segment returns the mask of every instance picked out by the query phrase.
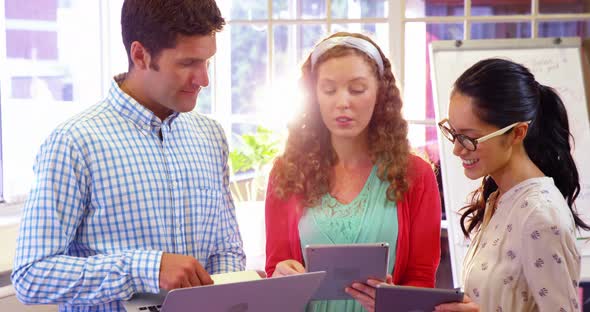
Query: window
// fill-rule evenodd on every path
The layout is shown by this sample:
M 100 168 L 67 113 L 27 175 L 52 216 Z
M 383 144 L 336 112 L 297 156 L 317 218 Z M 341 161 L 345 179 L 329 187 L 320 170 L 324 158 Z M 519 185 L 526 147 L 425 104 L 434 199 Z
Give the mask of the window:
M 0 54 L 0 92 L 2 122 L 0 128 L 5 135 L 2 142 L 3 188 L 2 198 L 12 201 L 23 199 L 32 183 L 32 165 L 39 146 L 57 124 L 94 103 L 105 95 L 113 75 L 126 71 L 127 59 L 120 35 L 120 10 L 124 0 L 107 0 L 88 3 L 82 0 L 0 0 Z M 218 52 L 210 69 L 211 84 L 201 92 L 196 110 L 221 121 L 228 135 L 232 148 L 239 144 L 238 135 L 253 131 L 260 124 L 272 129 L 283 129 L 290 114 L 278 114 L 286 110 L 294 112 L 297 108 L 297 81 L 300 65 L 311 49 L 321 38 L 334 31 L 355 31 L 368 33 L 374 37 L 387 54 L 390 49 L 390 3 L 386 0 L 273 0 L 265 1 L 243 0 L 217 1 L 228 23 L 224 31 L 218 35 Z
M 299 67 L 313 46 L 323 37 L 336 31 L 364 32 L 372 36 L 392 62 L 394 73 L 404 96 L 404 114 L 409 123 L 409 139 L 414 149 L 435 164 L 439 162 L 438 141 L 430 76 L 428 44 L 436 40 L 450 40 L 568 36 L 588 37 L 590 32 L 590 12 L 586 1 L 579 0 L 260 0 L 216 0 L 227 22 L 225 30 L 217 35 L 217 53 L 210 67 L 210 87 L 201 90 L 196 109 L 220 121 L 228 136 L 231 150 L 240 145 L 239 135 L 256 131 L 258 125 L 284 132 L 285 124 L 297 109 Z M 24 199 L 33 179 L 32 165 L 39 146 L 56 125 L 105 96 L 113 76 L 127 70 L 127 56 L 121 40 L 120 13 L 123 0 L 0 0 L 0 198 L 10 202 Z M 263 245 L 246 246 L 255 266 L 263 262 Z M 258 223 L 262 220 L 262 214 L 253 214 Z M 244 241 L 262 243 L 259 239 L 248 239 Z M 260 234 L 246 233 L 244 237 Z
M 213 115 L 223 121 L 226 129 L 231 129 L 231 142 L 233 146 L 239 143 L 238 136 L 251 131 L 259 124 L 272 129 L 283 129 L 292 114 L 278 113 L 286 110 L 292 112 L 296 111 L 297 99 L 297 80 L 301 65 L 314 45 L 329 33 L 340 31 L 351 31 L 367 33 L 374 37 L 387 54 L 389 49 L 388 0 L 336 0 L 329 2 L 322 0 L 282 0 L 260 1 L 229 0 L 218 2 L 228 23 L 224 32 L 218 36 L 218 50 L 216 58 L 216 77 L 231 77 L 231 79 L 216 79 L 216 94 L 224 99 L 218 100 Z M 226 96 L 220 94 L 222 90 L 231 90 L 231 95 Z
M 0 74 L 1 128 L 4 135 L 2 139 L 2 190 L 3 198 L 14 200 L 24 197 L 32 181 L 32 164 L 38 147 L 53 128 L 68 117 L 98 100 L 101 95 L 101 60 L 100 27 L 99 2 L 89 2 L 81 0 L 60 1 L 56 0 L 0 0 L 0 38 L 2 42 L 0 46 L 0 66 L 2 70 Z
M 410 129 L 410 138 L 414 146 L 422 147 L 433 157 L 432 162 L 438 162 L 438 154 L 436 146 L 436 129 L 430 126 L 434 125 L 434 112 L 428 50 L 428 43 L 438 40 L 522 38 L 580 36 L 588 38 L 590 29 L 588 6 L 581 0 L 560 1 L 556 0 L 514 0 L 508 1 L 474 0 L 469 1 L 457 0 L 406 0 L 400 3 L 398 9 L 404 12 L 402 19 L 402 31 L 404 39 L 404 49 L 399 61 L 404 69 L 401 79 L 404 87 L 404 102 L 405 116 L 413 123 L 429 125 L 428 127 Z
M 300 64 L 319 39 L 335 31 L 357 31 L 372 35 L 393 63 L 393 68 L 404 94 L 404 113 L 410 124 L 410 139 L 414 147 L 428 155 L 436 162 L 438 158 L 434 110 L 429 74 L 428 42 L 444 39 L 530 38 L 556 36 L 588 36 L 590 13 L 583 0 L 519 0 L 503 1 L 481 0 L 408 0 L 398 1 L 376 0 L 217 0 L 228 25 L 218 36 L 218 52 L 210 69 L 211 86 L 201 91 L 196 109 L 222 122 L 233 148 L 239 144 L 238 136 L 254 130 L 258 124 L 273 129 L 283 129 L 290 114 L 278 114 L 286 110 L 296 112 L 297 84 Z M 120 35 L 120 11 L 123 0 L 86 1 L 80 0 L 0 0 L 0 107 L 2 142 L 0 196 L 9 200 L 23 198 L 31 184 L 33 160 L 42 141 L 57 124 L 105 96 L 111 76 L 127 70 L 127 59 Z

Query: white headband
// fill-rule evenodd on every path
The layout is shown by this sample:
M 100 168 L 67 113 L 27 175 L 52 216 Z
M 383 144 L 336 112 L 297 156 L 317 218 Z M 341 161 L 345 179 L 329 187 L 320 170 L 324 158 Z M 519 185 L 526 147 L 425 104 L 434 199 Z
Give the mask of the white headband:
M 342 36 L 338 37 L 333 37 L 323 41 L 316 46 L 313 51 L 311 55 L 311 66 L 314 71 L 314 67 L 319 57 L 332 48 L 338 46 L 342 46 L 342 45 L 354 48 L 364 53 L 373 59 L 377 64 L 379 69 L 379 73 L 382 77 L 384 69 L 383 61 L 379 52 L 377 48 L 371 43 L 363 39 L 355 37 L 349 36 Z

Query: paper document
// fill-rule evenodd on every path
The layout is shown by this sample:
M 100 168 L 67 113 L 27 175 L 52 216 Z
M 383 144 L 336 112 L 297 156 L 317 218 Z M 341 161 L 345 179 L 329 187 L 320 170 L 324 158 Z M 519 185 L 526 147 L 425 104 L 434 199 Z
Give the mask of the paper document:
M 252 270 L 247 271 L 233 272 L 210 275 L 213 281 L 215 285 L 217 285 L 247 281 L 257 280 L 261 278 L 257 272 Z

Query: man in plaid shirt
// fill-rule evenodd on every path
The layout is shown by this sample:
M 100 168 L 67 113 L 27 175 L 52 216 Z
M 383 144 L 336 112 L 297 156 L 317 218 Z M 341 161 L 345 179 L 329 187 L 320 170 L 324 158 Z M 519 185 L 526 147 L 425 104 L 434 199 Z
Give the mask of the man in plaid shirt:
M 40 148 L 34 168 L 35 180 L 24 208 L 12 278 L 18 298 L 26 304 L 60 304 L 60 311 L 125 311 L 120 300 L 126 300 L 136 293 L 212 284 L 209 274 L 244 270 L 245 260 L 229 188 L 228 147 L 224 132 L 218 123 L 193 111 L 199 91 L 209 84 L 208 65 L 216 50 L 215 36 L 225 23 L 214 0 L 124 0 L 122 12 L 122 33 L 129 60 L 129 72 L 114 77 L 107 97 L 77 116 L 58 126 Z

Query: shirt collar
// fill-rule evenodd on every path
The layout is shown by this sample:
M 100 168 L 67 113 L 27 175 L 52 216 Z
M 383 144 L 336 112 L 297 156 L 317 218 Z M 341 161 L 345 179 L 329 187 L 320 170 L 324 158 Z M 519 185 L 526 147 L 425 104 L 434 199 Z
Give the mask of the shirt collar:
M 163 123 L 170 126 L 172 122 L 180 113 L 175 112 L 162 121 L 150 110 L 138 102 L 132 97 L 121 89 L 120 85 L 126 77 L 128 73 L 123 73 L 113 77 L 107 98 L 114 107 L 115 111 L 141 128 L 145 130 L 159 131 Z

